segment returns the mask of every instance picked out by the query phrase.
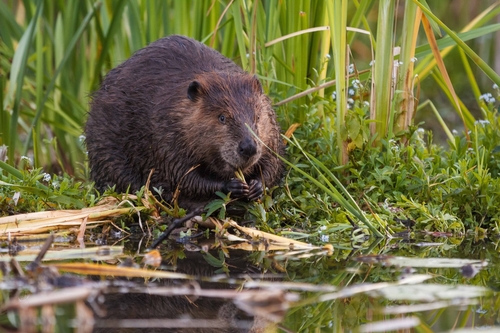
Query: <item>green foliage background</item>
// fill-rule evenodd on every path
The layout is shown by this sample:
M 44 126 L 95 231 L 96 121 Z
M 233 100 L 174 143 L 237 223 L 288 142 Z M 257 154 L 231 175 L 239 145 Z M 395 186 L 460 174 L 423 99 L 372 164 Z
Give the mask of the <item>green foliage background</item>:
M 84 192 L 74 193 L 82 184 L 60 187 L 61 182 L 47 181 L 44 173 L 66 173 L 82 180 L 87 180 L 85 148 L 81 135 L 90 94 L 109 70 L 152 41 L 170 34 L 183 34 L 205 42 L 261 78 L 265 90 L 276 104 L 307 89 L 326 84 L 326 89 L 318 89 L 276 108 L 283 131 L 295 123 L 301 123 L 288 150 L 287 160 L 293 166 L 274 202 L 264 201 L 262 209 L 270 210 L 268 214 L 255 213 L 270 229 L 285 224 L 326 229 L 328 234 L 335 235 L 351 229 L 345 215 L 360 217 L 377 230 L 392 233 L 400 228 L 393 218 L 414 219 L 419 228 L 459 232 L 478 226 L 497 228 L 499 214 L 496 204 L 500 190 L 498 178 L 499 124 L 496 109 L 498 90 L 491 87 L 498 78 L 486 70 L 498 67 L 498 17 L 500 10 L 497 2 L 458 0 L 427 3 L 421 0 L 393 2 L 385 0 L 317 1 L 244 0 L 196 1 L 113 0 L 97 1 L 10 1 L 0 2 L 0 145 L 6 145 L 7 162 L 2 164 L 4 188 L 0 194 L 4 211 L 29 211 L 29 206 L 12 208 L 12 194 L 21 188 L 34 195 L 44 194 L 54 207 L 79 207 L 93 204 L 96 198 L 87 184 Z M 410 50 L 416 58 L 413 92 L 420 105 L 412 124 L 387 136 L 370 130 L 370 124 L 381 122 L 369 116 L 378 100 L 369 98 L 374 87 L 371 63 L 378 47 L 388 51 L 378 53 L 375 64 L 384 76 L 379 84 L 390 84 L 394 60 L 407 64 L 410 59 L 406 52 L 392 59 L 392 48 L 402 45 L 413 33 L 417 38 L 416 48 Z M 445 28 L 430 20 L 460 103 L 460 112 L 469 115 L 469 125 L 476 119 L 485 119 L 466 129 L 471 133 L 466 136 L 450 90 L 438 69 L 423 29 L 413 30 L 416 8 L 427 8 L 475 52 L 478 58 L 468 58 L 468 50 L 440 32 Z M 397 87 L 387 104 L 378 104 L 376 112 L 397 117 L 405 112 L 399 104 L 400 92 Z M 341 70 L 349 64 L 351 77 L 340 85 L 330 80 L 346 77 Z M 298 169 L 321 181 L 323 188 L 304 180 Z M 350 28 L 344 38 L 349 48 L 338 47 L 346 27 Z M 392 18 L 388 23 L 378 17 L 382 13 Z M 275 40 L 300 31 L 305 32 L 283 40 Z M 343 49 L 347 55 L 347 63 L 340 62 Z M 418 128 L 422 126 L 434 130 L 430 134 Z M 344 92 L 339 99 L 332 97 L 339 91 Z M 479 58 L 487 67 L 476 66 Z M 339 110 L 346 113 L 339 121 Z M 319 28 L 313 32 L 303 30 Z

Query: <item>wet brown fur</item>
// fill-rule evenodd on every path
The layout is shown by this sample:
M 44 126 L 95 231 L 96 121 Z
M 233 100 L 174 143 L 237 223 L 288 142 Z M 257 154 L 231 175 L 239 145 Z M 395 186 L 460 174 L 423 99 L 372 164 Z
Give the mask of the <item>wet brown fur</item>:
M 187 208 L 206 203 L 213 198 L 216 191 L 224 191 L 238 168 L 242 169 L 247 181 L 263 181 L 264 185 L 270 187 L 277 185 L 283 171 L 283 164 L 277 157 L 253 137 L 247 126 L 270 148 L 279 153 L 283 153 L 283 145 L 280 138 L 280 130 L 269 100 L 264 94 L 257 78 L 248 74 L 226 57 L 198 42 L 182 36 L 171 36 L 159 40 L 137 52 L 129 59 L 108 73 L 99 90 L 92 95 L 91 108 L 85 130 L 91 175 L 100 191 L 116 184 L 116 191 L 137 190 L 145 184 L 151 169 L 155 169 L 151 181 L 151 187 L 163 187 L 163 198 L 170 201 L 176 188 L 180 188 L 179 204 Z M 241 155 L 242 142 L 248 142 L 255 148 L 250 157 Z M 196 81 L 195 89 L 188 93 L 189 85 Z

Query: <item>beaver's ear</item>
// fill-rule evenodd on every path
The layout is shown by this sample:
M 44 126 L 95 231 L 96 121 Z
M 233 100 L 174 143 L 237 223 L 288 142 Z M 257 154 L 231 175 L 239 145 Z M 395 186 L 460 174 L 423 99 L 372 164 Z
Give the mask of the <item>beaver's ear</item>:
M 258 91 L 262 93 L 264 93 L 261 83 L 257 76 L 258 75 L 253 75 L 253 87 Z
M 190 100 L 194 102 L 199 98 L 202 93 L 202 88 L 201 84 L 197 81 L 194 81 L 189 84 L 187 92 L 187 96 Z

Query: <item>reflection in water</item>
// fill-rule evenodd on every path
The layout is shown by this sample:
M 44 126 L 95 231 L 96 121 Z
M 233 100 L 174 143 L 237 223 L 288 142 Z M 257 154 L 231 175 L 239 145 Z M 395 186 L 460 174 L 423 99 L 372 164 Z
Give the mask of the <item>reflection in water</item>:
M 141 294 L 113 294 L 106 295 L 105 306 L 107 314 L 104 318 L 96 320 L 96 328 L 93 332 L 143 332 L 145 327 L 150 332 L 159 332 L 169 328 L 168 332 L 249 332 L 253 325 L 253 319 L 240 310 L 230 301 L 211 299 L 203 297 L 192 301 L 188 297 L 176 296 L 172 297 Z M 152 321 L 137 321 L 137 319 L 159 319 Z M 126 319 L 126 321 L 114 320 L 109 319 Z M 118 326 L 128 326 L 131 328 L 122 328 Z M 108 327 L 116 325 L 115 329 Z M 173 321 L 167 319 L 175 319 Z
M 105 313 L 102 317 L 96 316 L 96 320 L 94 332 L 158 332 L 261 332 L 270 323 L 263 319 L 257 319 L 240 309 L 230 300 L 219 298 L 180 296 L 169 296 L 153 295 L 145 293 L 131 293 L 129 288 L 122 288 L 124 292 L 118 292 L 104 295 L 105 301 L 101 307 Z M 176 272 L 202 277 L 213 276 L 218 269 L 208 264 L 200 252 L 186 252 L 184 259 L 178 259 Z M 239 286 L 226 283 L 174 281 L 170 280 L 156 280 L 146 284 L 153 294 L 156 288 L 174 287 L 185 288 L 187 284 L 194 288 L 217 290 L 235 289 Z M 259 270 L 248 262 L 246 253 L 231 252 L 230 258 L 225 259 L 230 271 L 230 276 L 250 274 L 254 275 Z M 214 256 L 219 257 L 215 252 Z M 143 284 L 143 281 L 136 281 Z
M 173 247 L 154 257 L 177 272 L 199 277 L 195 279 L 162 279 L 116 278 L 125 275 L 122 267 L 111 267 L 121 255 L 123 249 L 109 257 L 109 250 L 118 246 L 97 249 L 106 257 L 95 257 L 96 249 L 86 248 L 85 255 L 93 253 L 92 260 L 108 262 L 108 265 L 91 264 L 87 258 L 78 271 L 54 270 L 55 266 L 42 264 L 29 272 L 14 261 L 0 265 L 4 299 L 3 311 L 0 315 L 0 331 L 21 332 L 51 331 L 56 322 L 60 332 L 264 332 L 271 332 L 283 327 L 295 332 L 368 330 L 373 331 L 378 327 L 388 328 L 398 324 L 400 329 L 413 325 L 415 331 L 429 332 L 454 330 L 461 327 L 497 326 L 500 305 L 498 294 L 490 290 L 500 290 L 500 258 L 498 254 L 498 243 L 481 243 L 467 237 L 459 244 L 427 239 L 423 242 L 404 243 L 393 240 L 354 250 L 337 248 L 333 256 L 304 257 L 304 252 L 298 251 L 253 252 L 248 258 L 247 253 L 230 251 L 229 258 L 212 251 L 209 265 L 206 260 L 207 256 L 187 249 L 209 248 L 200 244 L 191 247 L 184 243 L 184 250 Z M 268 267 L 270 263 L 281 272 L 280 266 L 287 270 L 283 280 L 273 276 L 273 281 L 263 281 L 263 275 L 259 266 Z M 97 267 L 107 268 L 107 281 L 96 277 L 91 281 L 84 272 Z M 62 253 L 73 262 L 76 250 L 69 250 L 47 252 L 47 258 L 60 258 Z M 144 253 L 136 242 L 126 242 L 125 253 Z M 141 267 L 140 257 L 132 255 L 133 259 L 123 260 L 121 266 Z M 35 260 L 33 254 L 21 253 L 17 258 L 29 263 Z M 289 294 L 302 297 L 299 302 L 290 302 Z M 231 275 L 219 274 L 220 269 L 228 269 Z M 136 273 L 128 276 L 141 276 Z

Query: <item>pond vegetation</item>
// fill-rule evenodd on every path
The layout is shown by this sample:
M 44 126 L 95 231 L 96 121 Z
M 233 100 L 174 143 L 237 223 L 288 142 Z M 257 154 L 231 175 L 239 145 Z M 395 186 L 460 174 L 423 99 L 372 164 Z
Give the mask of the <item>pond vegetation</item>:
M 498 111 L 500 77 L 494 70 L 498 64 L 499 2 L 487 1 L 450 1 L 428 2 L 422 0 L 250 1 L 117 1 L 9 1 L 0 2 L 0 187 L 1 294 L 0 327 L 6 331 L 80 332 L 121 331 L 203 331 L 304 332 L 409 330 L 423 332 L 479 328 L 493 330 L 498 323 L 498 241 L 500 234 L 500 122 Z M 222 195 L 208 206 L 212 229 L 197 227 L 201 218 L 179 230 L 152 251 L 151 245 L 166 229 L 168 222 L 187 213 L 181 208 L 162 201 L 145 188 L 137 193 L 96 192 L 89 180 L 82 130 L 88 108 L 88 97 L 109 70 L 152 41 L 169 34 L 183 34 L 205 42 L 256 75 L 274 103 L 287 145 L 287 171 L 281 186 L 267 190 L 261 201 L 247 206 L 245 216 L 235 217 L 225 210 L 231 195 Z

